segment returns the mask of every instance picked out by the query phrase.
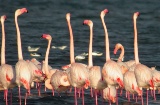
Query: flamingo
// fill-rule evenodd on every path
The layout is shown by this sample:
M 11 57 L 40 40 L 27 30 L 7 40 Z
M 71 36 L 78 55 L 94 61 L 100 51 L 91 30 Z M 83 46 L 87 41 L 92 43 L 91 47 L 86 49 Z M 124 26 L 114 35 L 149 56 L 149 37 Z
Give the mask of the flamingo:
M 51 84 L 51 77 L 56 71 L 56 69 L 53 69 L 49 70 L 48 65 L 48 59 L 50 47 L 52 39 L 52 37 L 48 34 L 43 34 L 41 37 L 48 40 L 48 46 L 46 52 L 44 64 L 43 63 L 44 69 L 44 74 L 46 75 L 45 86 L 46 88 L 52 90 L 53 88 Z
M 129 68 L 126 63 L 122 62 L 122 60 L 124 57 L 124 46 L 123 48 L 122 44 L 118 43 L 115 45 L 114 52 L 115 55 L 119 49 L 121 49 L 121 53 L 117 61 L 118 65 L 121 67 L 122 73 L 123 74 L 128 71 Z
M 134 72 L 135 71 L 130 70 L 128 71 L 124 74 L 123 83 L 124 81 L 124 87 L 127 93 L 128 92 L 134 94 L 139 94 L 137 95 L 142 96 L 142 91 L 138 86 Z M 128 99 L 130 102 L 129 96 Z M 143 100 L 142 101 L 143 103 Z
M 92 53 L 92 44 L 93 40 L 92 42 L 93 38 L 93 22 L 90 20 L 84 20 L 83 24 L 85 24 L 89 26 L 90 30 L 90 36 L 89 47 L 88 62 L 89 73 L 90 87 L 94 89 L 95 93 L 95 101 L 96 105 L 98 105 L 97 96 L 97 90 L 101 90 L 106 88 L 107 86 L 106 81 L 105 83 L 102 79 L 102 75 L 100 66 L 93 66 Z
M 125 54 L 124 49 L 124 48 L 122 44 L 118 43 L 115 45 L 114 54 L 116 54 L 119 49 L 121 49 L 121 53 L 118 59 L 118 63 L 120 61 L 124 61 L 122 60 L 124 57 L 124 52 Z M 126 67 L 130 67 L 129 68 L 133 65 L 135 64 L 135 60 L 131 60 L 124 62 Z
M 110 59 L 109 43 L 108 34 L 106 26 L 104 21 L 104 17 L 107 12 L 108 14 L 108 10 L 106 9 L 103 10 L 103 12 L 102 10 L 100 15 L 104 29 L 105 33 L 106 53 L 106 62 L 103 67 L 102 71 L 103 79 L 107 82 L 108 86 L 113 85 L 120 85 L 118 86 L 123 87 L 123 77 L 120 66 L 114 61 Z
M 52 75 L 51 80 L 51 84 L 55 91 L 57 91 L 59 93 L 63 91 L 67 91 L 70 86 L 70 84 L 68 80 L 67 73 L 63 71 L 59 70 L 55 70 L 57 71 Z
M 45 73 L 47 77 L 47 80 L 45 82 L 45 86 L 49 89 L 53 89 L 59 92 L 67 89 L 68 87 L 69 85 L 70 87 L 69 81 L 66 80 L 68 80 L 67 78 L 67 74 L 65 72 L 61 72 L 57 69 L 48 70 L 48 65 L 47 67 L 48 63 L 48 57 L 50 48 L 50 44 L 52 39 L 51 35 L 47 34 L 43 34 L 42 37 L 43 38 L 48 40 L 48 47 L 46 53 L 44 67 L 45 65 Z
M 111 105 L 111 102 L 114 103 L 116 102 L 116 87 L 115 86 L 111 86 L 109 87 L 105 87 L 107 88 L 103 89 L 103 98 L 106 102 L 108 100 Z
M 67 68 L 68 77 L 70 84 L 74 87 L 75 91 L 74 90 L 75 94 L 75 105 L 77 105 L 77 99 L 76 92 L 77 94 L 76 88 L 82 88 L 82 90 L 84 86 L 84 88 L 88 88 L 89 84 L 89 75 L 88 70 L 86 66 L 83 65 L 85 64 L 80 63 L 76 63 L 74 57 L 74 43 L 72 30 L 70 22 L 70 13 L 67 13 L 66 15 L 66 19 L 68 24 L 70 36 L 70 64 L 68 70 Z M 84 103 L 84 97 L 82 97 L 83 101 L 83 105 Z
M 149 87 L 152 87 L 154 90 L 153 78 L 151 69 L 145 65 L 144 65 L 139 62 L 138 51 L 138 46 L 137 35 L 138 37 L 137 32 L 137 24 L 136 26 L 137 19 L 138 15 L 139 17 L 139 12 L 135 12 L 133 16 L 134 30 L 134 49 L 135 61 L 136 65 L 135 63 L 135 67 L 134 71 L 137 83 L 140 88 L 147 88 L 147 105 L 148 105 L 148 91 Z
M 13 88 L 15 85 L 15 71 L 13 67 L 11 65 L 7 64 L 6 65 L 5 56 L 5 36 L 4 21 L 6 20 L 6 16 L 4 15 L 2 16 L 1 17 L 2 33 L 2 37 L 1 52 L 1 59 L 0 74 L 0 82 L 4 90 L 4 96 L 6 101 L 6 105 L 8 105 L 8 97 L 7 99 L 8 92 L 8 88 Z
M 16 82 L 18 86 L 19 90 L 19 94 L 20 104 L 21 105 L 21 99 L 20 90 L 20 86 L 23 85 L 25 89 L 29 90 L 27 91 L 30 92 L 30 85 L 32 81 L 32 72 L 29 68 L 29 67 L 28 63 L 24 60 L 23 59 L 22 51 L 21 42 L 20 32 L 18 24 L 18 16 L 22 15 L 23 14 L 28 12 L 26 8 L 20 8 L 22 9 L 17 9 L 15 12 L 15 23 L 17 31 L 17 38 L 18 54 L 18 61 L 15 66 L 16 72 Z M 26 105 L 26 102 L 25 103 Z

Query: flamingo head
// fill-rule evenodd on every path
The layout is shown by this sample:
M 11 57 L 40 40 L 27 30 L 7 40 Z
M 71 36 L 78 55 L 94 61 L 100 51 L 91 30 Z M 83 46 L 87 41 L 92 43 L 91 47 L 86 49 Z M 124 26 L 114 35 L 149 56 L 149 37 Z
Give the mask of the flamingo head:
M 1 16 L 1 22 L 3 22 L 7 19 L 6 15 L 2 15 L 4 16 Z
M 60 67 L 64 70 L 67 70 L 70 66 L 71 68 L 71 64 L 67 65 Z
M 133 16 L 134 19 L 138 19 L 136 18 L 141 14 L 139 12 L 135 12 Z
M 60 79 L 61 85 L 64 86 L 70 86 L 70 84 L 68 78 L 66 74 L 62 75 L 62 77 Z
M 119 49 L 123 46 L 119 43 L 118 42 L 115 46 L 114 50 L 114 54 L 116 54 L 118 50 Z
M 52 39 L 51 35 L 47 34 L 43 34 L 41 37 L 45 39 L 50 40 Z
M 91 26 L 93 26 L 93 22 L 90 20 L 84 20 L 83 25 L 86 25 L 84 24 Z
M 24 13 L 28 13 L 28 10 L 25 8 L 20 8 L 22 9 L 17 9 L 15 13 L 16 16 L 18 16 Z
M 108 9 L 104 9 L 103 12 L 102 10 L 100 16 L 103 17 L 105 16 L 105 14 L 109 13 Z
M 71 14 L 69 13 L 67 13 L 66 16 L 66 20 L 70 20 L 70 18 Z

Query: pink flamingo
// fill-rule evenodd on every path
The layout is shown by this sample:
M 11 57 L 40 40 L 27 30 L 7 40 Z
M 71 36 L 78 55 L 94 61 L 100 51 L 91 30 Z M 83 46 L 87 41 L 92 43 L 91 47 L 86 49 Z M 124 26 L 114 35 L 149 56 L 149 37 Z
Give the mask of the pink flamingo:
M 115 86 L 111 86 L 109 87 L 105 87 L 107 88 L 103 89 L 103 98 L 106 102 L 108 100 L 111 105 L 111 102 L 114 103 L 116 102 L 116 87 Z
M 83 24 L 85 24 L 89 26 L 90 30 L 90 36 L 89 47 L 88 62 L 89 73 L 90 87 L 94 89 L 95 93 L 95 101 L 96 105 L 98 105 L 97 96 L 97 90 L 101 90 L 107 87 L 107 83 L 102 80 L 102 75 L 100 66 L 93 66 L 92 53 L 92 44 L 93 40 L 92 42 L 93 38 L 93 22 L 90 20 L 84 20 Z M 91 91 L 92 93 L 92 90 Z
M 124 47 L 122 46 L 122 44 L 118 43 L 115 45 L 114 54 L 116 54 L 118 50 L 121 49 L 121 53 L 118 59 L 118 61 L 117 62 L 122 62 L 123 57 L 124 58 L 124 54 L 125 52 L 124 52 Z M 135 64 L 135 60 L 130 60 L 122 63 L 125 66 L 125 68 L 127 67 L 127 68 L 130 68 L 133 65 Z M 121 63 L 120 63 L 121 64 Z M 124 74 L 124 73 L 123 74 Z
M 123 79 L 125 89 L 127 93 L 128 92 L 134 94 L 139 94 L 137 95 L 142 96 L 142 91 L 138 86 L 135 76 L 134 71 L 128 70 L 130 71 L 127 71 L 124 75 L 124 81 Z M 130 97 L 129 99 L 130 96 L 128 96 L 128 100 L 130 101 Z M 143 103 L 143 100 L 142 101 Z
M 51 43 L 52 39 L 52 37 L 51 36 L 47 34 L 43 34 L 41 37 L 48 40 L 48 46 L 46 52 L 44 64 L 43 63 L 44 69 L 44 74 L 46 75 L 45 86 L 46 88 L 52 90 L 53 88 L 51 84 L 51 77 L 56 71 L 56 69 L 53 69 L 49 70 L 48 65 L 48 59 L 50 48 Z
M 32 72 L 29 68 L 29 67 L 28 63 L 24 60 L 23 59 L 22 51 L 21 42 L 20 32 L 18 24 L 18 19 L 17 19 L 19 15 L 23 14 L 24 13 L 28 12 L 26 8 L 21 8 L 23 9 L 17 9 L 15 12 L 15 23 L 17 31 L 17 38 L 18 54 L 18 61 L 15 66 L 16 72 L 16 82 L 18 86 L 19 90 L 19 94 L 20 104 L 21 105 L 21 99 L 20 90 L 20 86 L 23 85 L 25 89 L 27 89 L 29 93 L 30 91 L 30 85 L 32 81 Z M 25 105 L 26 103 L 27 93 L 25 99 Z
M 138 37 L 137 32 L 137 26 L 136 24 L 137 18 L 139 14 L 139 12 L 135 12 L 137 13 L 134 13 L 133 17 L 134 29 L 134 48 L 135 62 L 136 62 L 134 71 L 137 83 L 140 88 L 147 88 L 147 105 L 148 105 L 148 91 L 149 87 L 155 88 L 154 87 L 152 75 L 151 69 L 146 66 L 147 65 L 140 64 L 138 54 L 138 46 L 137 35 Z
M 126 63 L 125 64 L 122 60 L 124 57 L 124 52 L 125 54 L 124 50 L 124 46 L 123 48 L 122 44 L 118 43 L 115 45 L 114 52 L 115 55 L 120 48 L 121 50 L 121 52 L 119 57 L 117 61 L 118 65 L 121 67 L 122 73 L 123 74 L 128 71 L 129 68 Z
M 58 69 L 48 70 L 48 62 L 45 61 L 48 61 L 48 57 L 50 48 L 50 44 L 52 40 L 52 39 L 51 35 L 47 34 L 43 34 L 42 37 L 43 38 L 48 40 L 48 47 L 46 53 L 44 67 L 45 65 L 45 73 L 47 77 L 47 81 L 46 79 L 45 86 L 49 89 L 53 89 L 59 92 L 67 89 L 68 87 L 69 85 L 70 87 L 69 81 L 66 80 L 68 80 L 67 78 L 67 74 L 64 72 L 60 72 Z
M 70 35 L 70 64 L 68 69 L 67 70 L 68 74 L 68 78 L 70 82 L 70 84 L 74 87 L 75 91 L 75 105 L 77 105 L 77 97 L 76 92 L 77 94 L 76 88 L 82 88 L 82 90 L 84 86 L 84 88 L 88 88 L 89 84 L 89 75 L 87 67 L 80 63 L 76 63 L 74 57 L 74 46 L 73 35 L 71 26 L 70 21 L 70 13 L 67 13 L 66 15 L 66 19 L 68 24 Z M 84 98 L 83 89 L 82 92 L 83 95 L 82 96 L 83 102 L 82 102 L 84 105 Z
M 109 86 L 112 85 L 117 85 L 117 84 L 121 87 L 123 87 L 123 74 L 122 74 L 120 66 L 114 61 L 113 62 L 110 58 L 109 43 L 108 34 L 106 26 L 104 21 L 104 17 L 107 12 L 108 14 L 108 10 L 106 9 L 102 11 L 100 15 L 104 29 L 105 33 L 105 37 L 106 53 L 106 62 L 103 67 L 102 72 L 103 78 L 107 83 Z
M 51 84 L 55 91 L 57 91 L 59 93 L 65 91 L 67 91 L 70 86 L 70 84 L 68 80 L 67 73 L 63 71 L 59 70 L 58 70 L 52 75 L 51 80 Z
M 0 82 L 2 85 L 4 89 L 4 96 L 6 101 L 6 105 L 8 105 L 8 97 L 7 99 L 8 92 L 8 88 L 12 88 L 15 87 L 16 83 L 15 85 L 15 71 L 11 65 L 7 64 L 6 65 L 5 58 L 5 36 L 4 21 L 6 20 L 6 16 L 4 15 L 2 16 L 1 16 L 2 32 L 2 37 L 1 52 L 1 59 L 0 74 Z

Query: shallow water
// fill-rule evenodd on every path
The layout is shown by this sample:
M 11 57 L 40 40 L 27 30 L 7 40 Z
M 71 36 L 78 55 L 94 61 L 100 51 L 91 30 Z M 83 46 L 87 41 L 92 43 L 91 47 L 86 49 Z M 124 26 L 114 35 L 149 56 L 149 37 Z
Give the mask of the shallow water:
M 14 14 L 15 10 L 19 8 L 26 7 L 30 13 L 24 14 L 18 18 L 19 26 L 20 26 L 22 42 L 24 59 L 31 59 L 30 54 L 27 49 L 28 46 L 39 47 L 41 49 L 37 52 L 43 55 L 40 57 L 35 57 L 41 62 L 44 58 L 47 45 L 47 41 L 40 38 L 43 33 L 47 33 L 51 34 L 53 38 L 52 45 L 56 46 L 60 46 L 64 45 L 68 46 L 65 50 L 53 49 L 50 50 L 49 63 L 53 68 L 60 68 L 61 66 L 69 63 L 69 38 L 68 29 L 65 16 L 69 11 L 71 14 L 71 22 L 73 30 L 74 35 L 75 47 L 75 56 L 88 51 L 89 30 L 88 26 L 83 26 L 82 24 L 84 19 L 91 19 L 94 24 L 94 36 L 93 51 L 103 52 L 103 56 L 93 58 L 94 62 L 94 65 L 98 65 L 103 66 L 105 59 L 104 32 L 99 15 L 102 10 L 106 8 L 110 11 L 105 17 L 105 21 L 107 25 L 109 34 L 110 46 L 110 50 L 111 58 L 116 58 L 113 54 L 114 45 L 117 43 L 121 43 L 125 48 L 125 61 L 129 60 L 134 58 L 133 53 L 133 26 L 132 17 L 134 12 L 139 11 L 140 15 L 137 20 L 138 29 L 139 57 L 141 63 L 145 64 L 150 67 L 155 66 L 160 69 L 159 62 L 160 64 L 160 42 L 159 38 L 160 32 L 160 14 L 160 1 L 156 0 L 103 0 L 87 0 L 83 1 L 75 0 L 30 0 L 26 1 L 18 0 L 15 1 L 11 0 L 6 1 L 4 0 L 0 0 L 0 15 L 7 15 L 7 21 L 5 21 L 6 35 L 6 60 L 8 64 L 12 64 L 14 66 L 17 61 L 17 55 L 16 34 L 14 20 Z M 56 94 L 53 98 L 51 95 L 51 90 L 46 93 L 43 91 L 41 98 L 37 96 L 36 90 L 34 90 L 31 97 L 27 101 L 28 105 L 38 105 L 55 104 L 59 105 L 64 104 L 68 105 L 73 104 L 73 96 L 66 96 L 64 93 L 60 98 Z M 94 100 L 87 94 L 90 94 L 86 92 L 85 99 L 85 103 L 89 105 L 94 105 Z M 18 105 L 17 96 L 17 88 L 14 89 L 13 104 L 11 105 Z M 124 101 L 125 97 L 120 97 L 119 103 L 122 105 L 131 105 L 131 103 L 127 103 Z M 159 104 L 159 94 L 157 94 L 157 101 L 155 102 L 150 99 L 150 104 L 157 105 Z M 0 103 L 4 104 L 3 99 L 3 94 L 1 91 L 0 96 Z M 87 59 L 79 61 L 77 61 L 87 64 Z M 99 99 L 99 104 L 103 105 L 101 99 Z M 80 99 L 78 102 L 81 103 Z

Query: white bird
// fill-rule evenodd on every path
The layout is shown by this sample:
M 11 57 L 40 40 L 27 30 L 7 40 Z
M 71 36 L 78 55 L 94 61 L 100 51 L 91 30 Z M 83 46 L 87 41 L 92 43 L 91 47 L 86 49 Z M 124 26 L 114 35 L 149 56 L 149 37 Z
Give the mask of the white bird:
M 41 48 L 39 47 L 34 47 L 28 46 L 28 51 L 31 52 L 37 51 Z
M 85 56 L 83 55 L 77 55 L 75 58 L 75 60 L 81 60 L 85 59 Z
M 97 51 L 93 51 L 92 54 L 94 56 L 102 56 L 104 54 L 102 53 Z
M 52 46 L 53 49 L 57 49 L 64 50 L 66 48 L 68 47 L 66 46 L 59 46 L 55 47 L 57 46 Z
M 42 55 L 39 53 L 30 53 L 31 56 L 38 57 Z

